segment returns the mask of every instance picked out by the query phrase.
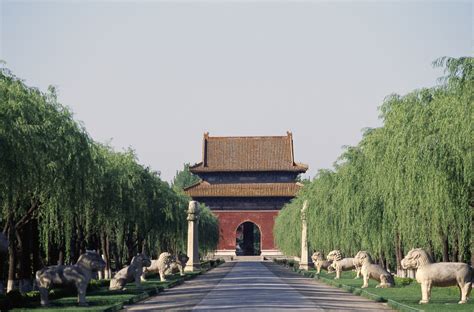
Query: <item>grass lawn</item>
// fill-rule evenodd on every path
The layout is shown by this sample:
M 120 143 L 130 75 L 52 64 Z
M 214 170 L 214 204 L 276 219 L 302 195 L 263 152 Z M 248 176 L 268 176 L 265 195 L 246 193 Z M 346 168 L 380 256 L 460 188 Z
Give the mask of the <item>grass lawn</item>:
M 40 306 L 39 297 L 23 299 L 21 307 L 12 309 L 11 311 L 33 311 L 37 312 L 52 311 L 117 311 L 123 308 L 124 305 L 134 303 L 159 293 L 165 289 L 170 288 L 183 283 L 185 280 L 190 279 L 202 273 L 200 272 L 195 273 L 187 272 L 183 278 L 178 274 L 167 277 L 168 281 L 162 283 L 156 274 L 149 275 L 146 282 L 142 282 L 142 289 L 137 289 L 134 283 L 128 283 L 125 290 L 120 290 L 110 291 L 107 286 L 101 286 L 87 292 L 86 299 L 90 305 L 86 307 L 79 307 L 77 304 L 77 297 L 76 292 L 72 295 L 61 296 L 61 298 L 51 299 L 51 290 L 50 293 L 50 307 L 44 308 Z M 211 266 L 207 266 L 203 271 L 204 271 Z
M 363 283 L 362 279 L 354 279 L 356 272 L 343 272 L 340 280 L 334 280 L 335 274 L 327 274 L 324 270 L 320 275 L 322 281 L 338 287 L 342 287 L 351 292 L 359 295 L 362 290 L 362 295 L 366 296 L 377 301 L 383 301 L 392 300 L 407 306 L 424 311 L 474 311 L 474 300 L 471 299 L 467 304 L 457 304 L 460 299 L 460 294 L 457 287 L 434 287 L 432 290 L 431 299 L 429 304 L 417 304 L 421 298 L 421 289 L 419 284 L 413 279 L 409 285 L 402 285 L 401 281 L 411 281 L 407 279 L 400 279 L 396 278 L 396 286 L 392 288 L 374 288 L 378 283 L 372 280 L 369 281 L 369 288 L 364 289 L 360 289 Z M 305 274 L 310 275 L 316 274 L 316 270 L 312 270 Z M 392 306 L 397 309 L 404 310 L 401 306 Z M 344 287 L 342 285 L 350 286 Z

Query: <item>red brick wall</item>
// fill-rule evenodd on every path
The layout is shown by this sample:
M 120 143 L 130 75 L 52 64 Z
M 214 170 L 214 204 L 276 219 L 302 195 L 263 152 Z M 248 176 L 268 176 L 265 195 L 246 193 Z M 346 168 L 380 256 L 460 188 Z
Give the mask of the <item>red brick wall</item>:
M 274 221 L 278 213 L 277 209 L 272 211 L 212 211 L 219 218 L 219 230 L 220 234 L 218 250 L 230 250 L 234 251 L 236 246 L 236 230 L 239 225 L 247 221 L 253 222 L 259 227 L 261 236 L 261 250 L 268 250 L 275 249 L 274 243 L 273 232 Z

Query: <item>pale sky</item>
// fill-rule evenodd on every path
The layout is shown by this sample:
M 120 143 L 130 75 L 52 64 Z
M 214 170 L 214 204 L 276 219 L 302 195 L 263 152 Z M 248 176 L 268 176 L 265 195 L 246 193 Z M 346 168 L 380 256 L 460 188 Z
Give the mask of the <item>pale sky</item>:
M 93 138 L 100 142 L 109 141 L 118 150 L 131 146 L 137 151 L 140 162 L 162 172 L 163 179 L 169 181 L 185 162 L 195 163 L 201 160 L 202 134 L 208 130 L 211 136 L 240 135 L 285 135 L 287 130 L 293 131 L 295 159 L 311 166 L 307 176 L 313 176 L 319 168 L 330 168 L 342 151 L 342 146 L 358 144 L 362 128 L 380 126 L 377 108 L 387 95 L 435 85 L 441 71 L 432 68 L 431 62 L 441 56 L 472 56 L 473 1 L 324 2 L 318 1 L 42 1 L 0 1 L 0 57 L 14 73 L 29 85 L 46 91 L 48 84 L 58 87 L 60 101 L 72 109 L 76 119 L 82 121 Z

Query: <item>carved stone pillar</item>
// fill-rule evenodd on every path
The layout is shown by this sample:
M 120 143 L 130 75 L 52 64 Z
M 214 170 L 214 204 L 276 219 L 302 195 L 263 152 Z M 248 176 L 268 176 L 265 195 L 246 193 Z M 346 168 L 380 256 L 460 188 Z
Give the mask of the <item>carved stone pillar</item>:
M 199 206 L 197 201 L 190 201 L 187 213 L 189 214 L 187 218 L 188 222 L 188 231 L 187 252 L 187 256 L 190 258 L 186 264 L 185 271 L 189 272 L 193 272 L 200 271 L 201 268 L 199 256 L 198 233 Z
M 299 269 L 305 270 L 309 270 L 313 265 L 311 258 L 309 257 L 307 227 L 307 218 L 306 214 L 308 203 L 306 199 L 301 210 L 302 229 L 301 246 L 301 255 Z

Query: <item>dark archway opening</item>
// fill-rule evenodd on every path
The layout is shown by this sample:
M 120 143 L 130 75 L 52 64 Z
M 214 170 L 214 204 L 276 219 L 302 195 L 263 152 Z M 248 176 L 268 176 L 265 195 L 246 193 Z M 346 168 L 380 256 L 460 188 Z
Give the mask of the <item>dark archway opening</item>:
M 236 233 L 236 255 L 242 255 L 251 256 L 260 255 L 261 251 L 261 235 L 259 227 L 254 223 L 248 221 L 243 223 L 237 228 Z

